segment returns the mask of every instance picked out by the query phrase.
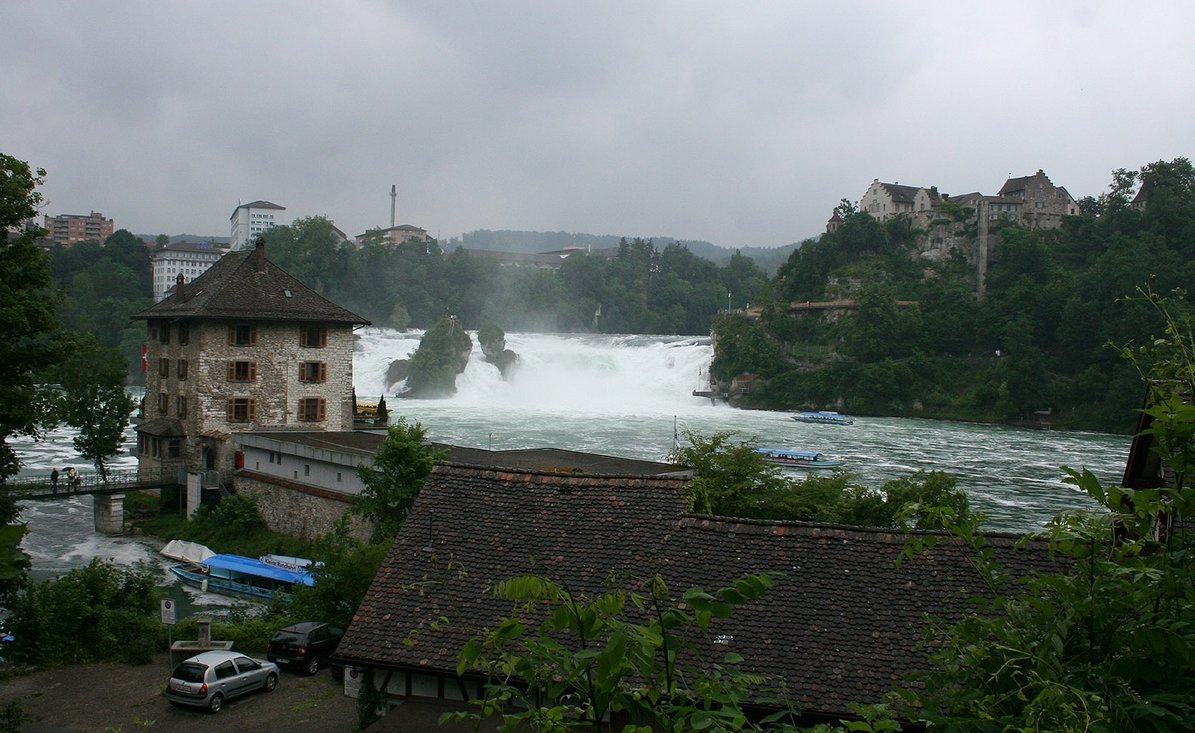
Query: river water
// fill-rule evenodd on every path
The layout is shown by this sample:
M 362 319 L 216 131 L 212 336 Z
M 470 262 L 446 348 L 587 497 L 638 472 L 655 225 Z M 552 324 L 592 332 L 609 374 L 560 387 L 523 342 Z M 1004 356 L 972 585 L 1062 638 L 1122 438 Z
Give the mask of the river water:
M 1032 532 L 1059 511 L 1096 506 L 1086 495 L 1063 483 L 1062 465 L 1089 469 L 1104 483 L 1119 483 L 1131 440 L 1126 436 L 910 419 L 858 417 L 851 427 L 794 423 L 787 412 L 737 410 L 691 394 L 702 386 L 713 351 L 708 337 L 688 337 L 507 334 L 507 346 L 520 355 L 519 365 L 508 381 L 475 350 L 452 398 L 439 400 L 399 399 L 385 388 L 385 371 L 391 360 L 408 357 L 418 345 L 419 333 L 367 327 L 360 331 L 354 358 L 354 384 L 359 399 L 375 399 L 385 393 L 391 416 L 420 422 L 434 441 L 472 447 L 499 449 L 550 447 L 661 461 L 673 446 L 674 429 L 706 435 L 728 431 L 760 445 L 816 450 L 843 461 L 846 468 L 868 487 L 921 470 L 942 470 L 957 476 L 975 509 L 989 514 L 989 529 Z M 49 502 L 26 502 L 21 506 L 30 530 L 22 546 L 32 557 L 35 578 L 53 577 L 99 556 L 127 564 L 144 559 L 161 563 L 164 583 L 171 581 L 152 539 L 99 537 L 93 532 L 91 498 L 75 497 Z M 57 430 L 41 441 L 20 440 L 15 443 L 24 463 L 23 474 L 48 473 L 52 466 L 90 468 L 74 451 L 69 430 Z M 198 605 L 228 603 L 222 596 L 195 593 L 184 601 Z M 125 452 L 114 461 L 115 468 L 135 467 L 135 459 Z M 130 429 L 124 450 L 136 445 Z

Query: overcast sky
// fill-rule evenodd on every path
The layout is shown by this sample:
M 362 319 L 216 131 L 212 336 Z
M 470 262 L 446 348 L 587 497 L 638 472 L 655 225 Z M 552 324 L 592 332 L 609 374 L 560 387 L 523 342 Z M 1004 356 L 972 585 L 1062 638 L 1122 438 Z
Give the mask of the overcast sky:
M 562 1 L 123 2 L 0 0 L 0 151 L 47 169 L 45 214 L 101 212 L 135 233 L 227 235 L 236 204 L 262 199 L 286 206 L 286 218 L 326 214 L 350 236 L 390 223 L 390 186 L 398 186 L 397 223 L 412 223 L 443 239 L 478 229 L 517 229 L 704 240 L 723 246 L 781 246 L 818 234 L 840 198 L 857 201 L 874 178 L 953 193 L 996 193 L 1007 177 L 1043 171 L 1077 198 L 1106 191 L 1113 169 L 1195 155 L 1195 2 L 848 2 Z

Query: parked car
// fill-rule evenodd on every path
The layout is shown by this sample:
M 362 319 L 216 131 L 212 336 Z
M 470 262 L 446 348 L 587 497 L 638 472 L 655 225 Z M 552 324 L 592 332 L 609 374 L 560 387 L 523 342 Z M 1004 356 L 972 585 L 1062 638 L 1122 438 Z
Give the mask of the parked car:
M 277 665 L 272 662 L 251 658 L 239 652 L 218 650 L 200 653 L 185 660 L 175 667 L 167 684 L 165 696 L 172 704 L 205 708 L 212 713 L 219 712 L 226 701 L 257 690 L 273 691 L 277 686 L 279 673 Z
M 320 667 L 328 665 L 344 634 L 344 629 L 330 623 L 315 621 L 304 621 L 287 626 L 276 632 L 269 643 L 267 657 L 272 662 L 314 675 Z

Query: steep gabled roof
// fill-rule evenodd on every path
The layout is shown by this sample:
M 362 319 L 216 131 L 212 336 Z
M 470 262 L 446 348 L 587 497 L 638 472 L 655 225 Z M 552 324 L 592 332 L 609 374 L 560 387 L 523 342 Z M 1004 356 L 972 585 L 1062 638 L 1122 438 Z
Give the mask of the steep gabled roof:
M 167 298 L 131 318 L 145 320 L 157 318 L 190 318 L 220 320 L 291 321 L 368 325 L 369 321 L 323 297 L 265 258 L 265 245 L 260 239 L 255 249 L 226 254 L 192 282 L 176 288 Z
M 739 520 L 685 514 L 682 480 L 643 477 L 546 474 L 441 464 L 433 471 L 347 631 L 336 655 L 353 664 L 454 675 L 459 652 L 469 638 L 511 612 L 511 605 L 487 594 L 492 585 L 520 573 L 539 573 L 589 596 L 661 574 L 675 597 L 694 585 L 713 590 L 748 572 L 773 572 L 776 584 L 763 599 L 737 608 L 730 619 L 717 621 L 706 644 L 710 659 L 732 651 L 744 656 L 743 670 L 783 677 L 796 705 L 811 715 L 847 715 L 849 702 L 873 703 L 926 662 L 918 645 L 927 612 L 953 618 L 971 609 L 968 599 L 986 591 L 963 552 L 947 542 L 897 566 L 896 561 L 909 537 L 895 532 L 829 525 Z M 1048 562 L 1041 544 L 1014 552 L 1014 536 L 994 534 L 987 539 L 1009 571 L 1025 573 Z
M 891 198 L 895 203 L 900 203 L 913 204 L 919 191 L 923 190 L 921 187 L 909 186 L 897 184 L 881 183 Z

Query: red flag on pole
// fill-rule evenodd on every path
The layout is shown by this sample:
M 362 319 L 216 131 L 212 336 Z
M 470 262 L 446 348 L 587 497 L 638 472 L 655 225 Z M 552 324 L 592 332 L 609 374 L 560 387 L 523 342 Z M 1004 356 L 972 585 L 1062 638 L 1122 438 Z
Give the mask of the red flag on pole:
M 147 348 L 147 344 L 143 343 L 141 346 L 141 371 L 146 372 L 148 368 Z

